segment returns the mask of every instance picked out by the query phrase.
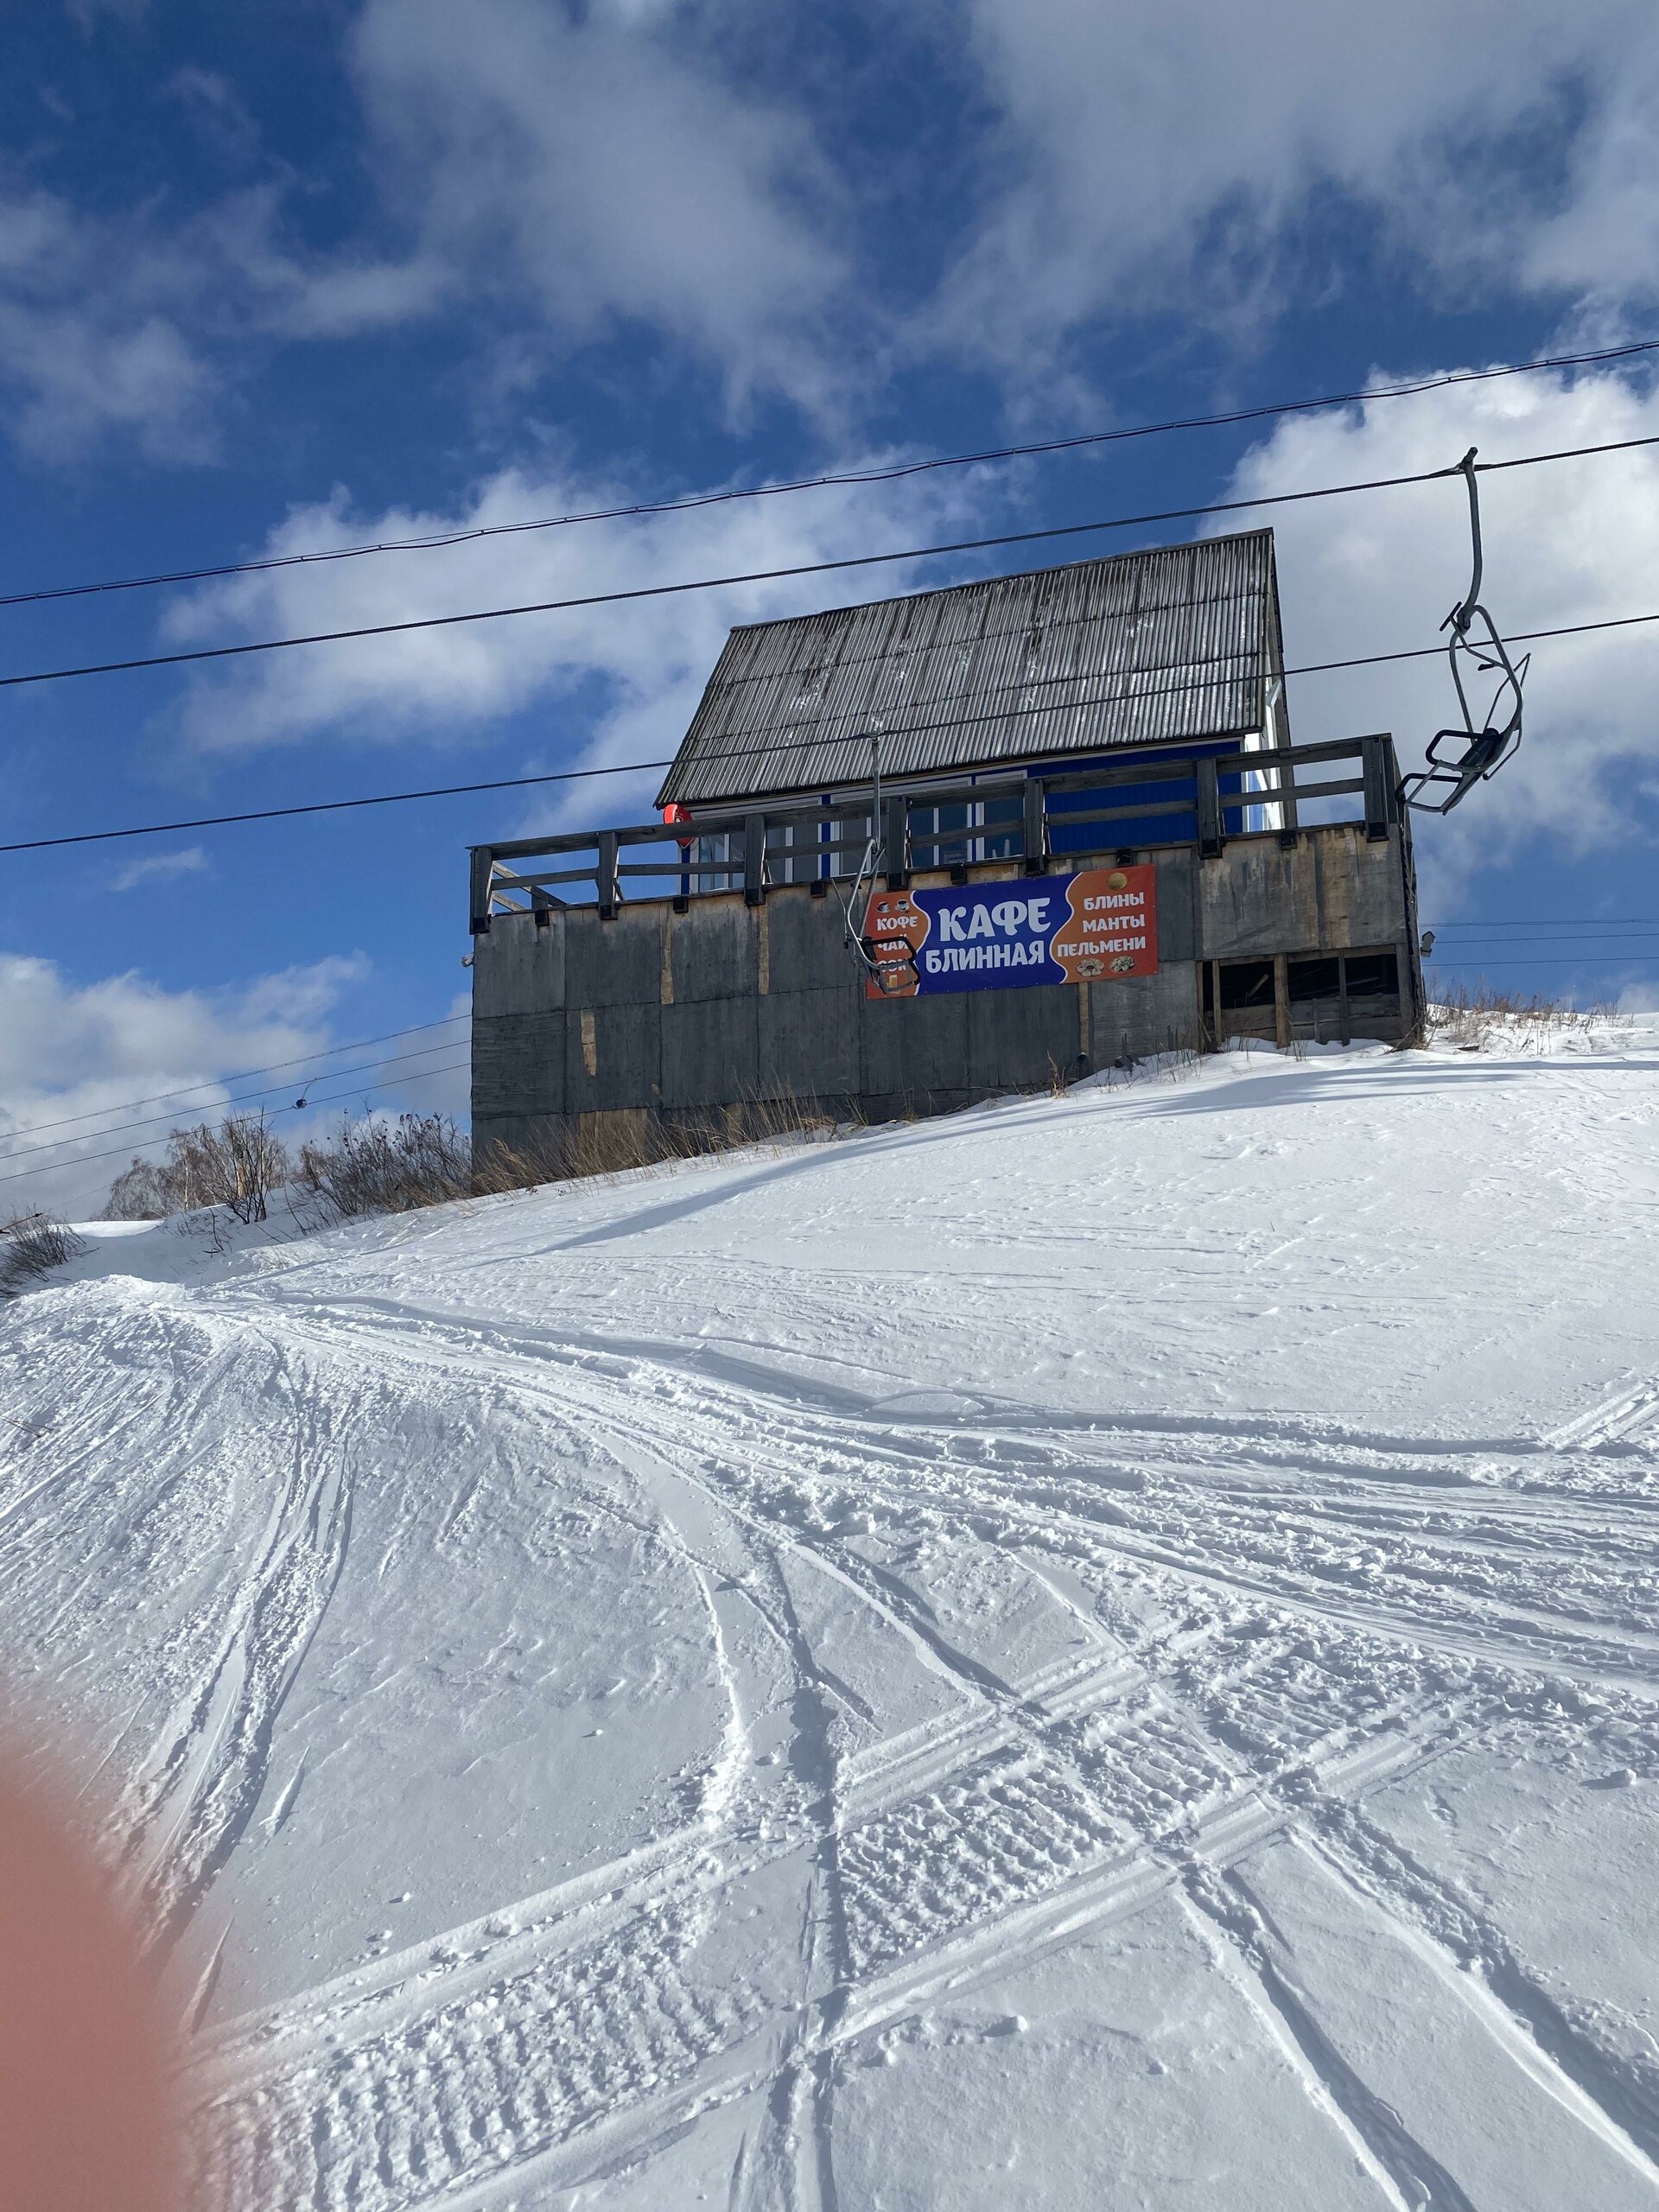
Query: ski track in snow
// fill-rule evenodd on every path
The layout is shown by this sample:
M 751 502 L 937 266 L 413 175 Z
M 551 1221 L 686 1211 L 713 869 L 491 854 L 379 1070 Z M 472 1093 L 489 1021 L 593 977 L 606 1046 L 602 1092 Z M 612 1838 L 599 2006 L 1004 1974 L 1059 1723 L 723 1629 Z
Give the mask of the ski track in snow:
M 715 2103 L 769 2091 L 754 2202 L 786 2202 L 774 2171 L 831 2090 L 826 2057 L 923 2002 L 1176 1889 L 1224 1931 L 1281 2013 L 1292 2005 L 1244 1925 L 1250 1909 L 1224 1877 L 1274 1833 L 1300 1832 L 1388 1910 L 1480 1967 L 1491 2011 L 1644 2169 L 1659 2138 L 1659 2069 L 1619 2057 L 1591 2018 L 1570 2018 L 1496 1931 L 1367 1834 L 1356 1803 L 1374 1786 L 1577 1681 L 1622 1701 L 1652 1744 L 1651 1639 L 1626 1627 L 1631 1577 L 1652 1577 L 1647 1512 L 1478 1487 L 1429 1448 L 1391 1458 L 1370 1446 L 1294 1453 L 1295 1498 L 1282 1471 L 1206 1455 L 1199 1513 L 1178 1471 L 1194 1441 L 1166 1430 L 1113 1440 L 1112 1460 L 976 1421 L 974 1460 L 941 1452 L 924 1434 L 691 1383 L 676 1367 L 599 1361 L 489 1332 L 501 1377 L 629 1465 L 672 1468 L 731 1516 L 753 1559 L 800 1553 L 852 1586 L 953 1678 L 962 1713 L 843 1764 L 830 1828 L 804 1815 L 761 1848 L 817 1854 L 806 1916 L 838 1922 L 840 1953 L 790 2024 L 736 1985 L 696 1986 L 698 1929 L 753 1870 L 755 1846 L 731 1823 L 670 1848 L 636 1897 L 624 1881 L 604 1908 L 536 1902 L 552 1927 L 539 1956 L 496 1964 L 458 1937 L 425 1949 L 422 1971 L 330 2008 L 288 2008 L 283 2040 L 300 2031 L 311 2050 L 217 2102 L 218 2159 L 232 2202 L 385 2210 L 455 2199 L 489 2179 L 533 2171 L 542 2186 L 572 2186 Z M 1003 1683 L 938 1634 L 925 1601 L 804 1498 L 836 1466 L 863 1506 L 913 1533 L 921 1510 L 944 1529 L 1057 1557 L 1085 1587 L 1129 1561 L 1179 1580 L 1188 1624 L 1141 1649 L 1104 1636 L 1079 1659 L 1028 1681 Z M 1400 2202 L 1462 2207 L 1469 2202 L 1296 2016 L 1309 2065 Z M 301 1340 L 426 1368 L 442 1357 L 443 1329 L 334 1306 L 286 1318 Z M 429 1961 L 448 1949 L 466 1955 L 464 1993 Z M 1573 1441 L 1584 1451 L 1611 1433 L 1588 1421 Z M 1339 1483 L 1336 1496 L 1309 1499 L 1310 1474 Z M 824 1696 L 797 1649 L 804 1695 Z
M 56 1348 L 51 1406 L 22 1415 L 17 1478 L 0 1495 L 0 1592 L 41 1650 L 70 1631 L 96 1547 L 73 1515 L 74 1490 L 118 1445 L 151 1456 L 153 1491 L 131 1537 L 135 1570 L 156 1572 L 170 1508 L 205 1476 L 196 1438 L 245 1432 L 236 1479 L 263 1501 L 229 1578 L 203 1583 L 153 1683 L 137 1680 L 128 1724 L 149 1745 L 123 1767 L 135 1841 L 128 1874 L 162 1930 L 188 1923 L 255 1823 L 279 1830 L 302 1799 L 306 1769 L 270 1770 L 271 1738 L 346 1567 L 359 1438 L 381 1406 L 442 1408 L 464 1390 L 579 1446 L 613 1512 L 683 1565 L 702 1608 L 727 1721 L 683 1821 L 606 1862 L 204 2036 L 196 2075 L 202 2202 L 246 2212 L 421 2212 L 442 2206 L 562 2206 L 671 2151 L 709 2114 L 741 2116 L 728 2212 L 842 2212 L 835 2172 L 836 2098 L 845 2065 L 914 2019 L 1160 1905 L 1189 1926 L 1381 2205 L 1494 2212 L 1437 2100 L 1435 2037 L 1466 2047 L 1536 2134 L 1539 2164 L 1599 2160 L 1582 2201 L 1659 2204 L 1659 2058 L 1648 2028 L 1607 1995 L 1576 1992 L 1478 1891 L 1401 1840 L 1372 1809 L 1389 1787 L 1477 1751 L 1597 1758 L 1620 1775 L 1659 1776 L 1659 1382 L 1633 1371 L 1543 1437 L 1383 1435 L 1290 1416 L 1083 1419 L 984 1395 L 809 1382 L 706 1341 L 573 1329 L 344 1287 L 303 1265 L 263 1281 L 166 1294 Z M 1065 1649 L 1015 1667 L 941 1599 L 940 1561 L 987 1560 L 1067 1627 Z M 1396 1955 L 1433 2029 L 1418 2058 L 1375 2052 L 1344 2014 L 1339 1961 L 1350 1940 Z M 940 1713 L 888 1729 L 804 1600 L 822 1591 L 936 1689 Z M 30 1564 L 44 1525 L 79 1564 L 36 1594 Z M 797 1929 L 792 1953 L 743 1954 L 749 1916 Z M 475 1510 L 478 1474 L 457 1476 L 446 1532 Z
M 352 1495 L 340 1447 L 317 1414 L 321 1401 L 290 1372 L 285 1356 L 273 1346 L 274 1378 L 290 1408 L 291 1463 L 251 1573 L 239 1587 L 212 1672 L 199 1694 L 173 1720 L 133 1793 L 138 1834 L 149 1860 L 146 1884 L 157 1917 L 166 1923 L 181 1923 L 200 1900 L 257 1810 L 265 1783 L 268 1751 L 276 1719 L 344 1567 L 350 1531 Z

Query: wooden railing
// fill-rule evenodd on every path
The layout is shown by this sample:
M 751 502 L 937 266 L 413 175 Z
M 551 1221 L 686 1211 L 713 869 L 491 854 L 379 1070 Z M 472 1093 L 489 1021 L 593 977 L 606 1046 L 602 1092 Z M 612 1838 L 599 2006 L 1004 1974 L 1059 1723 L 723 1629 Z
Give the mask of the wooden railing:
M 753 905 L 777 883 L 804 883 L 821 893 L 855 876 L 875 844 L 880 873 L 890 888 L 902 887 L 912 874 L 948 869 L 961 880 L 977 862 L 1017 861 L 1032 874 L 1072 853 L 1140 850 L 1187 842 L 1212 857 L 1234 836 L 1273 834 L 1294 842 L 1313 806 L 1320 822 L 1351 820 L 1372 840 L 1385 840 L 1399 817 L 1397 768 L 1389 736 L 1370 734 L 1280 750 L 1182 758 L 1145 756 L 1122 766 L 882 790 L 879 822 L 873 823 L 870 794 L 824 802 L 758 804 L 703 813 L 683 823 L 652 823 L 493 843 L 472 849 L 471 931 L 486 933 L 495 912 L 531 912 L 544 922 L 562 905 L 594 906 L 610 919 L 639 883 L 641 896 L 671 898 L 682 911 L 692 897 L 741 889 Z M 1351 761 L 1357 772 L 1334 777 L 1319 772 Z M 1338 800 L 1357 803 L 1332 813 Z

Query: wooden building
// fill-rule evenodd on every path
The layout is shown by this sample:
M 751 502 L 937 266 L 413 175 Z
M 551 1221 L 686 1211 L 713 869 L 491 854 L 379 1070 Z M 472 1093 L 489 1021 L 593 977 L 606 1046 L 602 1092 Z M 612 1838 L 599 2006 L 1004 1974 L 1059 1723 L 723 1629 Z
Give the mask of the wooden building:
M 474 1141 L 518 1142 L 597 1113 L 677 1118 L 779 1096 L 874 1117 L 941 1110 L 1001 1091 L 1183 1046 L 1411 1035 L 1421 1007 L 1410 841 L 1390 739 L 1377 734 L 1298 748 L 1289 733 L 1272 532 L 1262 530 L 734 629 L 658 796 L 664 820 L 476 849 L 473 856 Z

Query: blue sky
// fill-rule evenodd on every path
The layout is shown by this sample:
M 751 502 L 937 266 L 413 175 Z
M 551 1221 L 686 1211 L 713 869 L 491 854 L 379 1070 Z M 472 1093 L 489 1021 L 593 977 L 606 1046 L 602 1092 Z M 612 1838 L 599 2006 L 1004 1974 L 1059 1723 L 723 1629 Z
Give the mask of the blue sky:
M 32 588 L 683 492 L 1312 393 L 1651 335 L 1659 272 L 1659 20 L 1624 0 L 1353 10 L 1309 0 L 983 0 L 783 10 L 752 0 L 291 0 L 251 10 L 140 0 L 48 0 L 14 16 L 0 104 L 0 591 Z M 361 1091 L 386 1106 L 463 1105 L 460 1026 L 384 1050 L 435 1053 L 318 1084 L 327 1046 L 443 1019 L 462 1003 L 467 842 L 647 808 L 653 777 L 574 800 L 517 794 L 5 859 L 0 865 L 0 1135 L 16 1157 L 0 1200 L 85 1206 L 108 1178 L 120 1103 L 293 1057 L 308 1090 Z M 6 692 L 0 839 L 670 753 L 729 623 L 871 594 L 856 574 L 612 610 Z M 1659 431 L 1651 375 L 1641 367 L 1513 380 L 1268 426 L 1149 439 L 1060 459 L 227 582 L 3 609 L 4 671 L 530 599 L 1423 467 Z M 1659 935 L 1501 944 L 1473 925 L 1648 916 L 1656 823 L 1653 640 L 1643 632 L 1540 652 L 1522 760 L 1419 847 L 1427 912 L 1505 984 L 1659 1003 Z M 1287 512 L 1277 525 L 1292 661 L 1428 643 L 1465 582 L 1462 494 L 1438 486 Z M 1639 453 L 1488 480 L 1489 601 L 1514 629 L 1659 609 L 1656 466 Z M 1447 716 L 1443 671 L 1306 679 L 1291 691 L 1298 736 L 1392 726 L 1408 752 Z M 892 589 L 983 571 L 961 561 L 896 573 Z M 73 1149 L 24 1155 L 75 1115 Z

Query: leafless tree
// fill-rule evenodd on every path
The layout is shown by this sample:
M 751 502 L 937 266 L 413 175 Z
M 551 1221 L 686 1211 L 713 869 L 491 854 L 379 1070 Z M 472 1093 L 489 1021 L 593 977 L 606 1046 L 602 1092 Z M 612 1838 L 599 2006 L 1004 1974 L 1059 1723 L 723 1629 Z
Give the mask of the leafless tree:
M 170 1212 L 222 1205 L 245 1224 L 266 1220 L 270 1193 L 288 1180 L 289 1164 L 283 1144 L 262 1114 L 226 1116 L 217 1127 L 206 1122 L 171 1133 L 159 1178 Z
M 162 1218 L 173 1210 L 162 1173 L 155 1163 L 135 1157 L 129 1167 L 112 1181 L 102 1217 L 114 1222 Z

